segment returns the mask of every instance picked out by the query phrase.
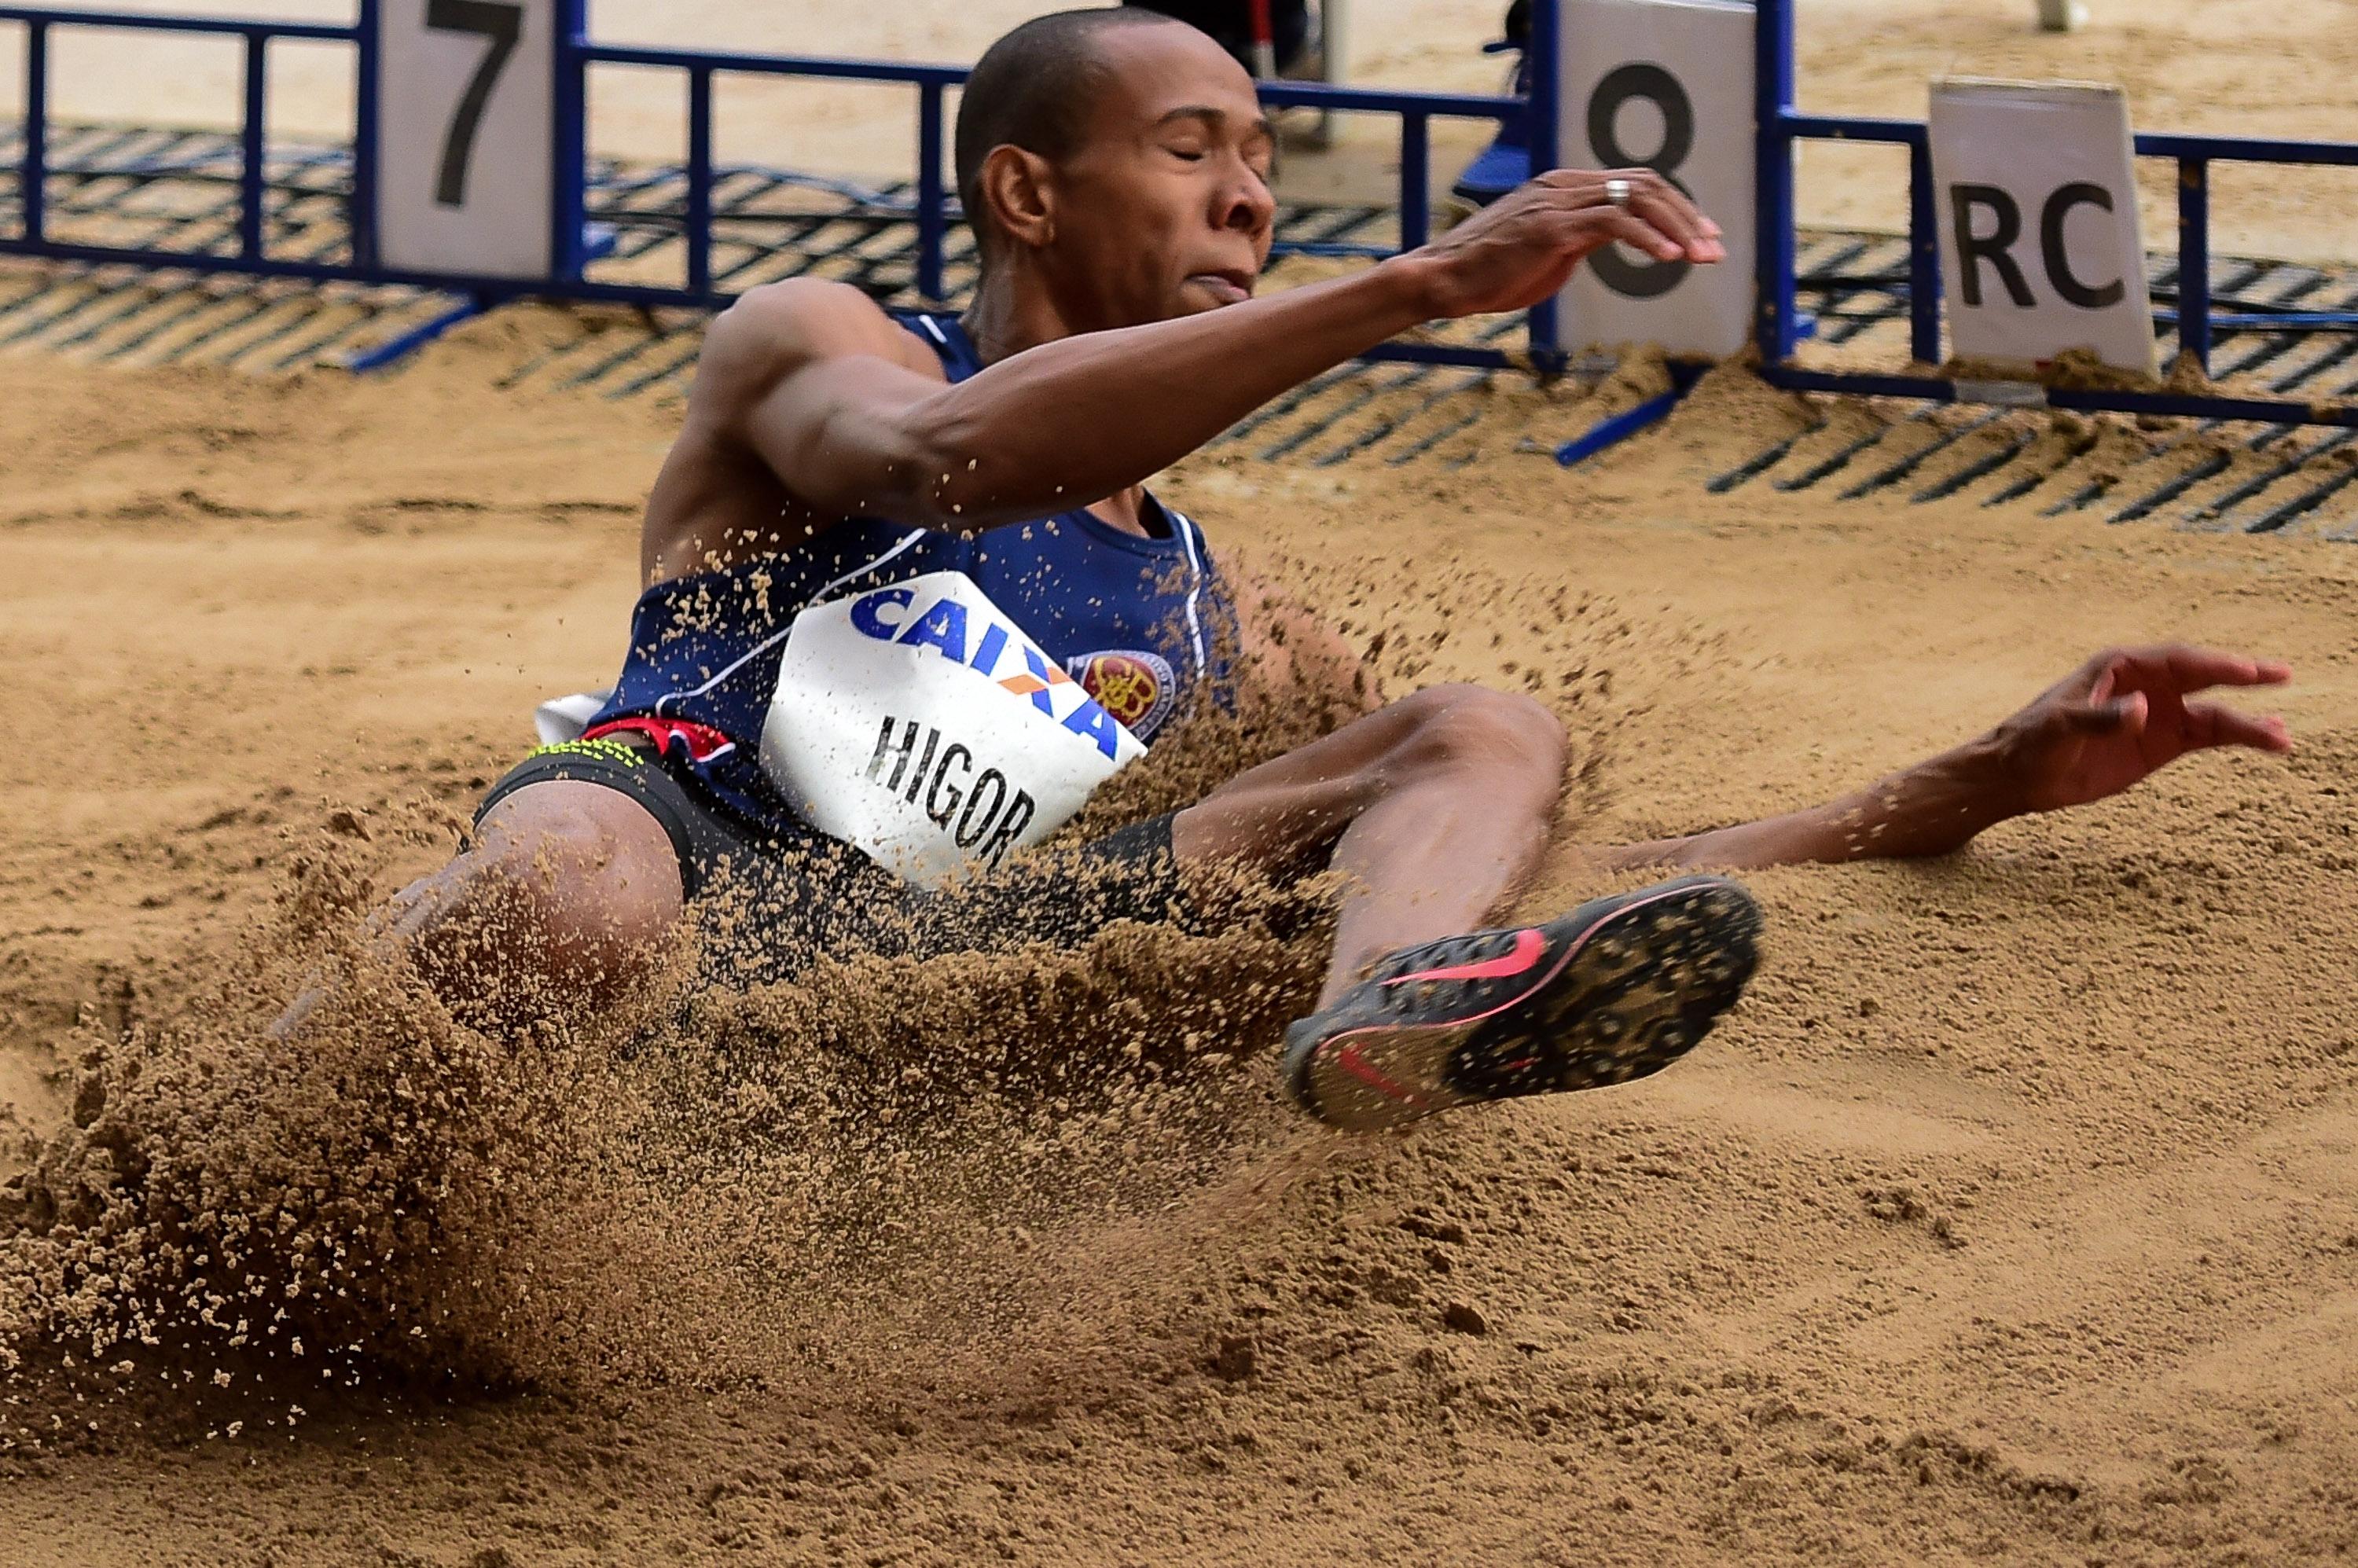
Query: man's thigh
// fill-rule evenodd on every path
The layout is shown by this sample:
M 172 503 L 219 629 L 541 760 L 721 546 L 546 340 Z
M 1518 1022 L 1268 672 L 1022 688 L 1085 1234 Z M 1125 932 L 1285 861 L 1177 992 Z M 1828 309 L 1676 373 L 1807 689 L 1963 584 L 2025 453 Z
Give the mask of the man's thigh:
M 1531 697 L 1469 685 L 1450 685 L 1422 689 L 1235 777 L 1174 818 L 1174 844 L 1182 867 L 1238 866 L 1282 878 L 1320 862 L 1351 824 L 1380 801 L 1415 786 L 1439 782 L 1525 814 L 1552 806 L 1562 780 L 1565 734 L 1556 716 Z
M 403 890 L 387 910 L 388 935 L 413 957 L 426 979 L 451 1006 L 494 1016 L 571 995 L 601 1000 L 637 978 L 677 925 L 684 906 L 676 860 L 659 822 L 622 794 L 582 782 L 552 780 L 513 790 L 480 814 L 473 840 L 447 868 Z
M 499 781 L 478 811 L 476 859 L 493 862 L 501 878 L 543 891 L 535 900 L 574 929 L 610 925 L 643 943 L 672 935 L 685 915 L 699 928 L 699 957 L 710 978 L 751 981 L 786 977 L 845 936 L 832 929 L 861 910 L 860 883 L 825 843 L 787 842 L 728 811 L 645 749 L 616 741 L 592 741 L 542 749 Z

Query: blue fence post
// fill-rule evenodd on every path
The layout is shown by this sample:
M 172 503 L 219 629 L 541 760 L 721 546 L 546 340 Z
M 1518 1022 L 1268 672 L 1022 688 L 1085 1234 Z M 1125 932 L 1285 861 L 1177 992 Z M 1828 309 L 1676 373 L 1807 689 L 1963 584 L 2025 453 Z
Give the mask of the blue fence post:
M 713 179 L 712 129 L 712 70 L 699 65 L 688 70 L 688 141 L 685 227 L 687 287 L 701 299 L 710 294 L 712 266 L 711 245 Z
M 250 260 L 263 256 L 266 146 L 265 138 L 267 35 L 254 31 L 243 38 L 243 121 L 242 125 L 239 232 L 241 254 Z
M 1531 170 L 1534 177 L 1561 166 L 1560 123 L 1562 33 L 1559 0 L 1535 0 L 1531 9 L 1529 49 L 1531 70 L 1527 111 L 1530 121 Z M 1528 314 L 1529 350 L 1534 367 L 1543 373 L 1554 373 L 1563 365 L 1558 302 L 1552 297 L 1533 306 Z
M 1932 366 L 1942 362 L 1942 278 L 1938 241 L 1936 193 L 1930 150 L 1929 127 L 1925 127 L 1909 140 L 1909 290 L 1912 358 Z
M 39 20 L 27 23 L 25 108 L 25 140 L 19 178 L 24 239 L 37 244 L 46 238 L 46 188 L 48 137 L 48 24 Z
M 1795 221 L 1791 146 L 1786 121 L 1793 106 L 1793 22 L 1790 0 L 1757 0 L 1756 16 L 1756 342 L 1763 362 L 1774 366 L 1790 357 L 1795 342 Z
M 554 16 L 552 119 L 551 272 L 553 282 L 578 282 L 584 271 L 587 162 L 586 133 L 587 49 L 586 0 L 557 0 Z
M 919 85 L 918 171 L 915 217 L 918 234 L 916 285 L 919 295 L 928 303 L 940 303 L 944 295 L 944 247 L 946 230 L 942 144 L 943 140 L 944 89 L 940 82 L 928 79 Z
M 1402 113 L 1401 132 L 1399 241 L 1401 250 L 1412 250 L 1426 243 L 1430 236 L 1430 162 L 1428 117 L 1421 112 L 1412 111 Z
M 347 218 L 353 264 L 360 270 L 373 270 L 379 264 L 377 243 L 378 124 L 381 66 L 378 46 L 380 0 L 360 0 L 356 21 L 356 63 L 352 182 Z
M 2180 158 L 2178 189 L 2179 226 L 2178 335 L 2181 351 L 2192 351 L 2199 365 L 2208 373 L 2212 343 L 2211 297 L 2208 221 L 2208 160 L 2196 156 Z

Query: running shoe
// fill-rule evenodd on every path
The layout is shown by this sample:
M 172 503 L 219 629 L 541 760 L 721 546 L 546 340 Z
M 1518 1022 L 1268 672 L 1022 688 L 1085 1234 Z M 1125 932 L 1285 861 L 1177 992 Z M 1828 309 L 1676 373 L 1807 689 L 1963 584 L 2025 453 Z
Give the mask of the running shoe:
M 1399 1126 L 1459 1105 L 1622 1083 L 1657 1072 L 1695 1046 L 1736 1000 L 1754 970 L 1762 914 L 1744 888 L 1724 878 L 1699 875 L 1590 903 L 1547 925 L 1472 933 L 1393 952 L 1333 1005 L 1290 1026 L 1282 1069 L 1293 1097 L 1309 1113 L 1341 1129 L 1365 1130 Z

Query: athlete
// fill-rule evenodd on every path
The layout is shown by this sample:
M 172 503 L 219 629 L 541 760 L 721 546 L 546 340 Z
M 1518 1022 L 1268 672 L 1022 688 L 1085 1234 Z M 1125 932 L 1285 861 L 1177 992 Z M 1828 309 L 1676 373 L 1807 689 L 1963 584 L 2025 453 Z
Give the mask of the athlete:
M 956 125 L 957 178 L 980 243 L 981 280 L 964 316 L 891 316 L 853 287 L 800 279 L 756 289 L 713 322 L 684 427 L 651 492 L 642 542 L 645 582 L 621 678 L 579 739 L 542 749 L 492 789 L 463 854 L 398 897 L 378 929 L 460 1013 L 492 1018 L 520 992 L 597 1008 L 637 986 L 684 919 L 701 919 L 743 978 L 780 977 L 823 953 L 936 954 L 1039 939 L 1076 944 L 1113 918 L 1208 924 L 1205 887 L 1237 871 L 1279 880 L 1317 866 L 1338 871 L 1333 957 L 1314 1008 L 1288 1030 L 1283 1081 L 1306 1111 L 1344 1128 L 1385 1128 L 1471 1101 L 1611 1084 L 1657 1070 L 1693 1046 L 1737 998 L 1754 966 L 1759 911 L 1737 883 L 1704 873 L 1586 904 L 1551 923 L 1484 929 L 1536 864 L 1563 788 L 1564 733 L 1535 699 L 1459 685 L 1379 703 L 1341 641 L 1244 584 L 1193 521 L 1154 499 L 1142 481 L 1271 397 L 1422 321 L 1531 306 L 1606 243 L 1707 265 L 1723 257 L 1714 225 L 1651 173 L 1555 171 L 1525 185 L 1429 245 L 1349 276 L 1256 298 L 1271 237 L 1271 135 L 1245 72 L 1209 38 L 1146 10 L 1128 8 L 1050 15 L 1015 28 L 977 65 Z M 2203 746 L 2289 750 L 2285 727 L 2190 697 L 2202 687 L 2282 682 L 2285 666 L 2174 646 L 2098 654 L 1993 732 L 1837 802 L 1758 823 L 1590 853 L 1597 870 L 1734 868 L 1949 852 L 2003 817 L 2094 801 Z M 1321 739 L 1232 778 L 1190 806 L 1075 847 L 1031 849 L 1175 716 L 1255 681 L 1357 714 Z

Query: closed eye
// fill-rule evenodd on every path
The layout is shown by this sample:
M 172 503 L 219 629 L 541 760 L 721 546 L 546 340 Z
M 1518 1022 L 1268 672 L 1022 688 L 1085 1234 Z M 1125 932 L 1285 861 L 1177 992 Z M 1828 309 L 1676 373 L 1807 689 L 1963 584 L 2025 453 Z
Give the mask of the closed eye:
M 1275 162 L 1274 139 L 1265 131 L 1257 128 L 1254 134 L 1248 135 L 1243 144 L 1244 160 L 1252 173 L 1265 184 L 1271 178 Z

